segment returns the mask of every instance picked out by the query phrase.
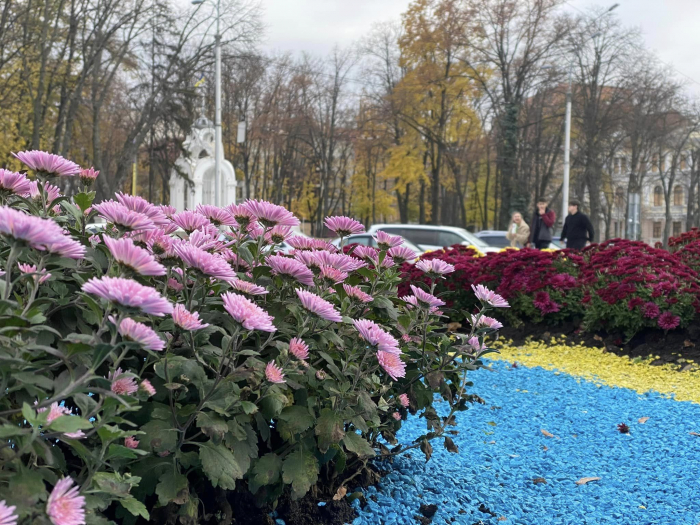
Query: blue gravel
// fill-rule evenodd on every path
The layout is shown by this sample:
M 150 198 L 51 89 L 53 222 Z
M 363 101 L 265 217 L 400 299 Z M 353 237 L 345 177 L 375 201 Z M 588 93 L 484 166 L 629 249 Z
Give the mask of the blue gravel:
M 473 373 L 474 391 L 487 402 L 458 415 L 458 435 L 453 437 L 460 454 L 449 454 L 435 439 L 433 458 L 426 464 L 422 453 L 416 449 L 398 457 L 381 483 L 364 491 L 368 502 L 362 510 L 356 500 L 359 516 L 351 525 L 384 525 L 416 523 L 420 504 L 437 504 L 433 524 L 536 525 L 542 524 L 693 525 L 700 523 L 700 438 L 688 432 L 700 432 L 700 405 L 663 398 L 655 394 L 642 395 L 627 389 L 602 387 L 539 368 L 510 368 L 506 363 L 492 362 L 492 371 L 482 370 Z M 425 421 L 412 416 L 397 436 L 402 443 L 408 443 L 423 432 Z M 630 426 L 630 434 L 621 434 L 615 426 L 623 422 Z M 575 482 L 584 477 L 602 478 L 579 486 Z M 553 439 L 541 434 L 541 428 L 555 434 Z M 644 425 L 637 422 L 642 416 L 650 418 Z M 546 483 L 533 483 L 534 478 L 544 478 Z

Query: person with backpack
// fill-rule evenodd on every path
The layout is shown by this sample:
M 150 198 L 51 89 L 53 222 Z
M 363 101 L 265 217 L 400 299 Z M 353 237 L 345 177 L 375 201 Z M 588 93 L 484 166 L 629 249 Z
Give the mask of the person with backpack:
M 527 246 L 540 250 L 548 248 L 552 240 L 553 229 L 556 219 L 555 213 L 547 207 L 547 201 L 543 199 L 538 199 L 537 206 L 531 224 L 529 241 Z
M 570 200 L 568 208 L 569 214 L 565 220 L 561 236 L 562 241 L 566 240 L 566 248 L 575 249 L 579 250 L 584 248 L 588 242 L 593 242 L 594 236 L 594 231 L 593 226 L 588 216 L 579 211 L 580 203 L 578 200 Z

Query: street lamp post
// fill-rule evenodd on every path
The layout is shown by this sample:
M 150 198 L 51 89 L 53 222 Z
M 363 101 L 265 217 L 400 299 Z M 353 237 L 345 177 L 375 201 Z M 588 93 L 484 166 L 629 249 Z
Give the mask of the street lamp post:
M 221 117 L 221 45 L 220 22 L 220 0 L 216 0 L 216 22 L 215 45 L 215 144 L 215 166 L 214 189 L 214 201 L 216 206 L 221 206 L 221 168 L 223 157 L 222 126 Z M 203 4 L 205 0 L 192 0 L 192 5 L 198 5 Z
M 569 63 L 568 80 L 568 84 L 566 94 L 565 131 L 564 160 L 564 167 L 562 190 L 562 230 L 567 213 L 569 199 L 570 177 L 570 153 L 571 131 L 572 95 L 572 85 L 573 61 Z M 595 22 L 618 7 L 620 3 L 615 3 L 592 22 Z M 599 32 L 591 35 L 590 39 L 596 38 L 600 34 Z

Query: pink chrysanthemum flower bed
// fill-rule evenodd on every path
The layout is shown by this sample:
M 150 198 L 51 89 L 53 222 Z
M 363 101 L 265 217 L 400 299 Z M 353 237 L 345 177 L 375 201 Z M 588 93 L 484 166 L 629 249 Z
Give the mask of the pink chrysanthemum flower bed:
M 478 367 L 460 339 L 444 338 L 437 309 L 443 305 L 442 296 L 423 283 L 405 301 L 398 298 L 399 264 L 416 257 L 397 236 L 377 233 L 378 248 L 360 247 L 346 254 L 325 240 L 293 235 L 301 220 L 280 204 L 259 200 L 182 210 L 122 192 L 99 202 L 89 189 L 97 177 L 110 177 L 48 153 L 26 152 L 18 155 L 30 168 L 31 181 L 21 174 L 0 170 L 0 326 L 5 327 L 0 354 L 5 390 L 0 399 L 0 425 L 6 450 L 16 455 L 2 466 L 5 479 L 30 479 L 32 494 L 0 502 L 0 525 L 18 525 L 20 518 L 55 525 L 76 525 L 113 520 L 156 522 L 202 522 L 227 511 L 208 492 L 252 489 L 271 506 L 280 493 L 298 499 L 324 481 L 323 469 L 333 473 L 333 494 L 376 454 L 395 453 L 386 446 L 406 418 L 434 410 L 433 397 L 451 391 L 443 406 L 453 419 L 471 399 L 466 383 L 447 387 L 439 377 L 462 378 L 465 367 Z M 365 230 L 353 217 L 328 217 L 324 226 L 343 236 Z M 431 419 L 432 429 L 422 439 L 443 438 L 449 424 Z M 447 266 L 432 262 L 422 276 L 445 276 Z M 49 184 L 48 177 L 74 175 L 71 184 Z M 659 312 L 658 324 L 671 328 L 677 320 Z M 480 311 L 479 327 L 499 325 Z M 475 335 L 483 352 L 488 352 L 480 335 Z

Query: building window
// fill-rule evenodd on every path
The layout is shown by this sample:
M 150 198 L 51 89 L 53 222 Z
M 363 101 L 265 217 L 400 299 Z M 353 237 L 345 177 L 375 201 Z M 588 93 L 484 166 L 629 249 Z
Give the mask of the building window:
M 657 186 L 654 188 L 653 199 L 653 206 L 657 207 L 662 206 L 663 198 L 663 191 L 661 187 L 662 186 Z
M 617 238 L 619 237 L 619 225 L 618 221 L 613 221 L 614 237 Z
M 651 235 L 655 238 L 660 238 L 662 234 L 661 232 L 662 230 L 662 223 L 660 222 L 654 222 L 653 225 L 653 235 Z
M 658 156 L 656 155 L 655 154 L 652 158 L 652 170 L 653 172 L 657 172 L 658 170 Z
M 673 230 L 673 234 L 672 234 L 674 237 L 679 236 L 682 232 L 682 222 L 680 221 L 674 221 L 672 226 Z
M 680 168 L 681 170 L 685 170 L 687 167 L 687 156 L 686 154 L 682 154 L 680 160 Z
M 673 202 L 674 206 L 682 206 L 684 203 L 684 194 L 683 189 L 680 185 L 676 185 L 674 188 L 673 193 Z

